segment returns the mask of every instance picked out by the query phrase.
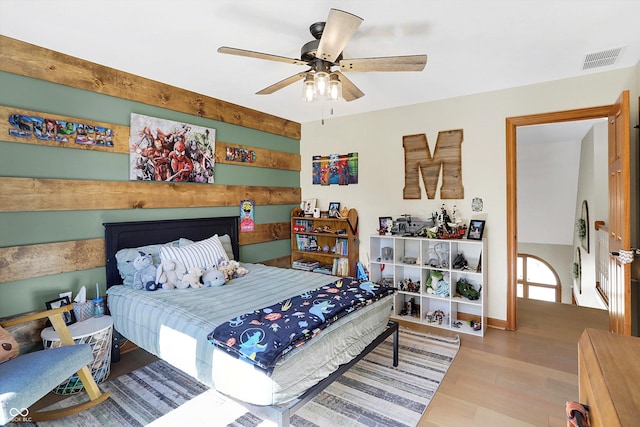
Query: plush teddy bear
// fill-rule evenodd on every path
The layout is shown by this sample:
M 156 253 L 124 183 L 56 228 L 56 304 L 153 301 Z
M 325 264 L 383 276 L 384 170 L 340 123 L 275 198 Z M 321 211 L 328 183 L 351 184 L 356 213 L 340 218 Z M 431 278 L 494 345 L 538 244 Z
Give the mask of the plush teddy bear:
M 164 289 L 170 290 L 182 287 L 182 278 L 187 271 L 186 268 L 182 262 L 178 260 L 167 259 L 167 260 L 162 261 L 157 270 L 156 279 L 156 283 Z
M 241 267 L 238 261 L 233 260 L 223 263 L 217 267 L 225 276 L 225 280 L 228 280 L 246 275 L 250 271 L 244 267 Z
M 219 270 L 215 268 L 212 268 L 207 270 L 203 273 L 202 280 L 204 287 L 216 287 L 224 285 L 226 281 L 224 274 Z
M 17 357 L 19 353 L 19 346 L 17 342 L 13 336 L 6 330 L 0 326 L 0 363 L 2 363 L 13 358 Z
M 139 290 L 143 290 L 154 291 L 158 289 L 156 281 L 156 274 L 157 268 L 153 263 L 152 256 L 141 251 L 139 251 L 138 256 L 133 261 L 133 266 L 136 271 L 134 275 L 133 288 Z
M 198 267 L 193 267 L 182 277 L 182 281 L 183 287 L 185 284 L 194 288 L 201 288 L 203 285 L 200 280 L 203 274 L 203 270 Z

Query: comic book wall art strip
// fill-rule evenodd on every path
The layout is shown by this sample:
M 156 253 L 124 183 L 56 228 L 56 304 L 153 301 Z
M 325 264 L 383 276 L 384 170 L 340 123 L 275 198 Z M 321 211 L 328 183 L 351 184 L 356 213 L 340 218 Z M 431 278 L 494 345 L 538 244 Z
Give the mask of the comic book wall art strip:
M 43 117 L 38 117 L 21 114 L 10 114 L 8 120 L 10 124 L 9 135 L 20 138 L 35 138 L 48 141 L 56 141 L 62 143 L 74 142 L 78 144 L 110 147 L 114 146 L 113 142 L 114 132 L 109 128 L 98 126 L 94 126 L 83 123 L 66 121 Z
M 312 163 L 312 184 L 325 185 L 329 185 L 336 184 L 341 185 L 358 184 L 358 153 L 349 153 L 347 154 L 331 154 L 327 156 L 323 156 L 319 155 L 313 156 Z
M 230 161 L 244 163 L 255 163 L 257 159 L 256 151 L 239 148 L 226 146 L 226 161 Z
M 214 183 L 215 129 L 209 128 L 132 113 L 130 129 L 130 180 L 181 182 Z

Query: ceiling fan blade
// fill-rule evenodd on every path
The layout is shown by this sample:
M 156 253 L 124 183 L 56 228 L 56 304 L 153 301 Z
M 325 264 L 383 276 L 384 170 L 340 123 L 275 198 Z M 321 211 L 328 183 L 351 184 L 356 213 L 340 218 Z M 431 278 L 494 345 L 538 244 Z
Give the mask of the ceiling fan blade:
M 265 88 L 256 93 L 257 94 L 263 95 L 267 94 L 271 94 L 279 90 L 300 80 L 304 79 L 307 72 L 300 72 Z
M 355 15 L 336 9 L 331 8 L 319 43 L 316 56 L 320 59 L 334 63 L 340 55 L 348 42 L 356 32 L 363 20 L 363 19 Z
M 291 64 L 302 65 L 308 65 L 308 63 L 304 61 L 298 59 L 279 56 L 275 55 L 252 51 L 235 48 L 223 46 L 216 50 L 220 53 L 235 55 L 254 58 L 274 61 L 287 63 Z
M 381 71 L 387 72 L 404 71 L 421 71 L 425 68 L 427 60 L 427 55 L 410 55 L 408 56 L 380 57 L 372 58 L 344 59 L 340 61 L 340 69 L 344 72 L 358 72 Z
M 348 102 L 355 100 L 364 96 L 365 94 L 352 82 L 343 74 L 338 71 L 334 71 L 334 73 L 338 74 L 340 80 L 342 84 L 342 96 L 344 100 Z

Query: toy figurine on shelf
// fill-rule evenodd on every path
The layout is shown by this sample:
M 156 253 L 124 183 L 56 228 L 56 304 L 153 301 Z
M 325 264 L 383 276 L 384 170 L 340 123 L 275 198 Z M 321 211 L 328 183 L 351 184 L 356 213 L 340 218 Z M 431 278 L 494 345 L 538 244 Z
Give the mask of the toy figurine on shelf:
M 439 323 L 437 324 L 442 325 L 445 315 L 443 311 L 441 310 L 436 310 L 433 315 L 433 321 Z
M 444 239 L 458 239 L 463 237 L 466 232 L 466 225 L 460 220 L 456 218 L 457 212 L 457 205 L 453 206 L 452 217 L 448 213 L 445 204 L 442 204 L 439 214 L 435 212 L 431 215 L 435 223 L 434 227 L 428 230 L 429 235 L 426 237 Z

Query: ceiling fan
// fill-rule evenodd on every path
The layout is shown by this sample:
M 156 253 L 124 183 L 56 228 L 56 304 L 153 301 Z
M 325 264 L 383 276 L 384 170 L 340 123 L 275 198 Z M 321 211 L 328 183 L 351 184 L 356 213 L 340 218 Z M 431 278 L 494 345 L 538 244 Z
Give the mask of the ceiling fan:
M 417 55 L 346 59 L 342 57 L 343 50 L 364 20 L 360 17 L 338 9 L 331 9 L 326 22 L 316 22 L 308 28 L 315 39 L 302 46 L 300 59 L 286 57 L 224 46 L 218 49 L 219 53 L 229 54 L 300 65 L 309 66 L 308 70 L 295 74 L 261 90 L 257 94 L 271 94 L 300 80 L 304 80 L 303 98 L 309 102 L 321 96 L 335 101 L 341 97 L 347 101 L 352 101 L 365 95 L 355 84 L 344 76 L 343 72 L 402 71 L 422 71 L 426 65 L 427 55 Z

